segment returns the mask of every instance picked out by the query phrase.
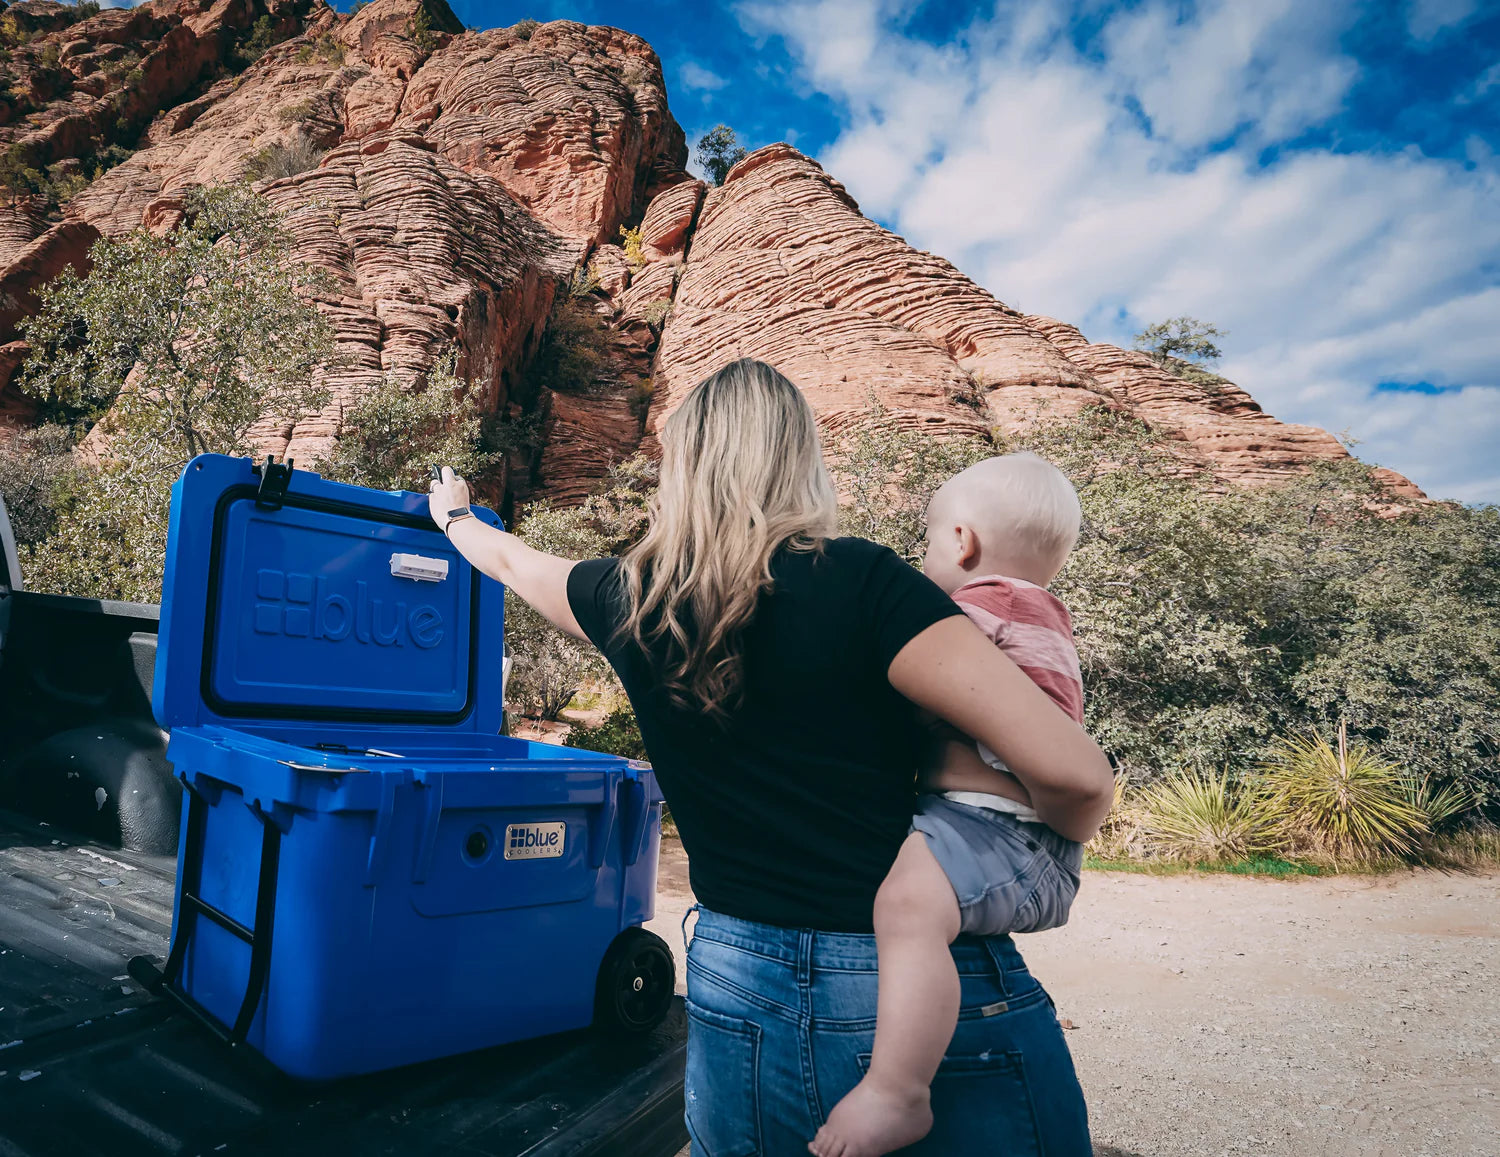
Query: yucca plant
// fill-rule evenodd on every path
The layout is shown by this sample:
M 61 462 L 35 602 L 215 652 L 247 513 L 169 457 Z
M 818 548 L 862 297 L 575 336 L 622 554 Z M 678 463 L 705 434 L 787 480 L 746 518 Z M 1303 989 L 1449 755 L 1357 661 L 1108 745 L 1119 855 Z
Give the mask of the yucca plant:
M 1319 734 L 1288 737 L 1273 749 L 1261 767 L 1267 798 L 1288 836 L 1311 844 L 1335 858 L 1365 858 L 1385 851 L 1405 855 L 1414 851 L 1421 836 L 1429 830 L 1429 819 L 1409 797 L 1402 770 L 1361 742 L 1349 743 L 1345 726 L 1341 721 L 1336 748 Z
M 1415 809 L 1423 815 L 1430 830 L 1435 831 L 1445 826 L 1449 821 L 1479 806 L 1475 794 L 1459 784 L 1450 783 L 1435 787 L 1430 776 L 1425 776 L 1419 779 L 1412 777 L 1405 781 L 1407 799 Z
M 1145 809 L 1144 828 L 1149 838 L 1162 852 L 1172 857 L 1210 864 L 1219 864 L 1273 851 L 1278 845 L 1276 825 L 1256 793 L 1237 790 L 1225 771 L 1217 773 L 1185 772 L 1172 775 L 1146 792 L 1142 799 Z

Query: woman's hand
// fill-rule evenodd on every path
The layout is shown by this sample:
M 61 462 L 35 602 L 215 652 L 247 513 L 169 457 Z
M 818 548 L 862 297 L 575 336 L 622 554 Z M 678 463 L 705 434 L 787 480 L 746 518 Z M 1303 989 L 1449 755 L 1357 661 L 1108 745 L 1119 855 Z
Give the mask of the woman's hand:
M 892 662 L 887 675 L 892 686 L 917 705 L 931 711 L 995 752 L 1027 789 L 1040 819 L 1066 838 L 1082 843 L 1093 837 L 1113 804 L 1113 776 L 1106 757 L 1094 741 L 1006 656 L 963 616 L 953 616 L 935 623 L 909 641 Z
M 439 528 L 445 530 L 454 511 L 468 509 L 470 499 L 467 484 L 451 467 L 444 466 L 439 469 L 439 477 L 434 478 L 429 484 L 429 509 L 430 515 Z
M 575 562 L 536 550 L 513 535 L 472 517 L 460 517 L 453 512 L 468 509 L 469 495 L 467 484 L 446 465 L 429 484 L 429 513 L 454 546 L 477 569 L 500 582 L 544 616 L 552 625 L 577 638 L 585 638 L 568 601 L 567 580 Z

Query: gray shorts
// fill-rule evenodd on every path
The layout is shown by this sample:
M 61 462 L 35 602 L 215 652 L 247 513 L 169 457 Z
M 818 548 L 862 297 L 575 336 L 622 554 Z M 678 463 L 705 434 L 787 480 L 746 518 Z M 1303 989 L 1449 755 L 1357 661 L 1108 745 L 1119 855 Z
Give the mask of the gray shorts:
M 1043 931 L 1065 924 L 1080 882 L 1083 846 L 1065 839 L 1043 824 L 1021 821 L 1013 815 L 950 800 L 940 795 L 920 795 L 911 830 L 921 831 L 932 853 L 952 884 L 961 912 L 961 932 L 984 936 Z

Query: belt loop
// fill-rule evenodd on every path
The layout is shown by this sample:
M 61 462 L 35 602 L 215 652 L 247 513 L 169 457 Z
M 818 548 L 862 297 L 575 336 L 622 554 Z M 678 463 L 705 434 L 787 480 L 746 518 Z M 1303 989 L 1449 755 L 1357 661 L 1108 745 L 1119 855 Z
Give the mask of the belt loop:
M 804 929 L 799 932 L 797 960 L 797 980 L 799 987 L 805 988 L 810 985 L 814 947 L 815 932 Z
M 696 914 L 700 914 L 702 906 L 698 903 L 695 903 L 686 909 L 681 924 L 681 932 L 684 950 L 685 955 L 689 950 L 689 946 L 687 930 L 687 926 L 688 920 Z
M 1010 995 L 1005 975 L 1006 971 L 1005 958 L 1001 946 L 1011 944 L 1008 936 L 983 937 L 982 943 L 994 967 L 996 983 L 1002 997 L 1008 999 Z

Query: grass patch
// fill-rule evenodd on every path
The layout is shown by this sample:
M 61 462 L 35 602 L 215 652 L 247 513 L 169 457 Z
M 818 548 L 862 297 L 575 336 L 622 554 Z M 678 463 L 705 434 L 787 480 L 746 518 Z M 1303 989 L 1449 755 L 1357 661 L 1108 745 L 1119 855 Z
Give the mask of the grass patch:
M 1103 857 L 1086 852 L 1083 865 L 1086 870 L 1120 872 L 1156 876 L 1166 876 L 1199 873 L 1230 874 L 1252 876 L 1265 876 L 1281 879 L 1302 876 L 1320 876 L 1326 874 L 1326 869 L 1318 865 L 1266 855 L 1257 855 L 1216 863 L 1161 859 L 1123 859 Z

